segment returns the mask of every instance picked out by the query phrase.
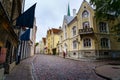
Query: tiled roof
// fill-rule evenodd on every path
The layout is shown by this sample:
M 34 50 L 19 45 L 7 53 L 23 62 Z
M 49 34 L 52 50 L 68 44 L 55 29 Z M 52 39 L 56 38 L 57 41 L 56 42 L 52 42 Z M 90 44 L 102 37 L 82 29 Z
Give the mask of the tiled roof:
M 46 38 L 42 38 L 42 39 L 44 43 L 45 45 L 46 43 Z
M 54 34 L 57 34 L 62 30 L 58 29 L 52 28 L 52 30 Z
M 74 18 L 75 17 L 71 16 L 64 15 L 64 18 L 67 22 L 68 25 Z

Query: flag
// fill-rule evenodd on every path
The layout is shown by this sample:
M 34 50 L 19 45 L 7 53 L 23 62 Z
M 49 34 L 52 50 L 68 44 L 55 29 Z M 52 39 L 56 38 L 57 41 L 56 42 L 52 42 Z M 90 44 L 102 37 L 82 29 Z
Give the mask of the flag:
M 21 42 L 22 41 L 26 41 L 30 40 L 30 29 L 27 29 L 20 37 Z
M 34 18 L 35 11 L 36 3 L 31 7 L 18 17 L 16 22 L 16 26 L 24 27 L 33 28 Z

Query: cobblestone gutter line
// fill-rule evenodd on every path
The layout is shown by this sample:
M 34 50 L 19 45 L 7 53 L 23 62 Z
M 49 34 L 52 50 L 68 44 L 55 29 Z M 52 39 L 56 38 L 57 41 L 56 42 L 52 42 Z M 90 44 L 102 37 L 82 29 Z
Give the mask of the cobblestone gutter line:
M 32 67 L 32 72 L 31 70 L 32 78 L 34 80 L 38 80 L 38 79 L 35 72 L 35 68 L 33 62 L 35 58 L 36 60 L 36 55 L 35 55 L 31 63 Z

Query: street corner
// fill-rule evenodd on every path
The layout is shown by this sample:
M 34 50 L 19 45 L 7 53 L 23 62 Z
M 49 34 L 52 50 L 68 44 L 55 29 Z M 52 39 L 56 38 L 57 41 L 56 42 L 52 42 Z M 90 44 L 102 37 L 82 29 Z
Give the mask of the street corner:
M 120 73 L 120 65 L 116 64 L 118 65 L 113 64 L 115 65 L 111 64 L 107 64 L 105 65 L 99 66 L 94 69 L 95 73 L 99 76 L 104 78 L 108 80 L 120 80 L 120 75 L 119 77 Z

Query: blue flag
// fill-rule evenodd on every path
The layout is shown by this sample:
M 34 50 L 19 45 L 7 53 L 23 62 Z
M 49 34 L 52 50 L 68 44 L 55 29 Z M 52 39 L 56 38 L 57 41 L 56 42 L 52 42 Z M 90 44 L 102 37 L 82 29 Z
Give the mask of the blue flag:
M 16 26 L 24 27 L 33 28 L 34 18 L 35 11 L 36 3 L 31 7 L 18 17 L 16 22 Z
M 28 29 L 20 36 L 20 40 L 23 41 L 29 41 L 30 39 L 30 29 Z

